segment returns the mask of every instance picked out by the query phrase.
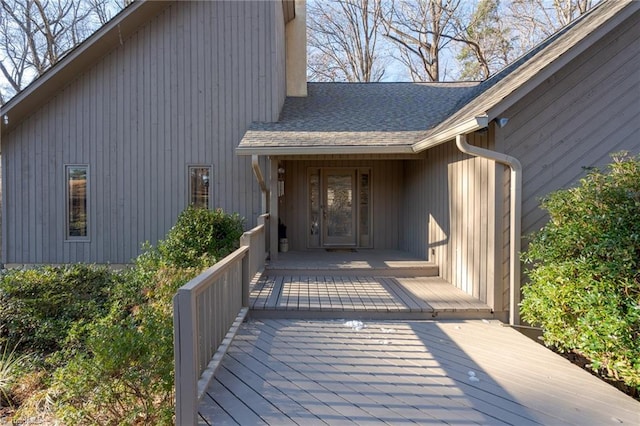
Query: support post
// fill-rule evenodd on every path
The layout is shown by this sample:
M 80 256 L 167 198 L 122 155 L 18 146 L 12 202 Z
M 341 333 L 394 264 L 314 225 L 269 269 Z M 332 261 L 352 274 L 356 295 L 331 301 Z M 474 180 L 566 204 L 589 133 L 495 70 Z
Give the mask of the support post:
M 278 207 L 278 192 L 277 188 L 278 182 L 278 161 L 277 157 L 269 157 L 270 164 L 269 183 L 270 211 L 269 226 L 270 230 L 269 235 L 270 239 L 269 244 L 270 261 L 277 261 L 278 257 L 278 220 L 279 216 Z

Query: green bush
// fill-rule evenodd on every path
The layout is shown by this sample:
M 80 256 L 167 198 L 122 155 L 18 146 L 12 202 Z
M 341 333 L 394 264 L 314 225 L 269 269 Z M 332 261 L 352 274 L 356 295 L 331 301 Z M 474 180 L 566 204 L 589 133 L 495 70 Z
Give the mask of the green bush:
M 147 424 L 172 425 L 174 396 L 172 298 L 177 288 L 196 275 L 196 270 L 190 269 L 162 267 L 146 282 L 142 279 L 122 283 L 113 304 L 109 315 L 91 324 L 86 344 L 87 351 L 72 358 L 68 364 L 56 371 L 54 388 L 60 396 L 58 402 L 58 416 L 67 424 Z M 142 297 L 129 297 L 137 291 Z
M 117 273 L 103 267 L 80 265 L 6 271 L 0 278 L 0 348 L 18 344 L 20 352 L 5 354 L 0 359 L 0 384 L 1 402 L 18 395 L 25 416 L 32 416 L 37 407 L 54 404 L 57 416 L 67 424 L 172 424 L 174 407 L 173 339 L 172 299 L 178 288 L 220 258 L 236 249 L 242 232 L 242 222 L 237 215 L 226 215 L 220 210 L 212 211 L 190 207 L 182 213 L 166 238 L 154 248 L 147 244 L 133 266 Z M 21 386 L 33 390 L 30 398 L 10 387 L 21 381 L 16 376 L 16 359 L 22 360 L 23 354 L 32 351 L 40 355 L 34 358 L 33 372 L 26 371 Z
M 112 286 L 116 276 L 106 268 L 79 264 L 71 266 L 59 267 L 50 266 L 33 269 L 5 271 L 0 278 L 0 339 L 45 354 L 59 350 L 63 347 L 68 333 L 76 323 L 90 321 L 106 313 L 108 296 L 108 291 Z
M 70 362 L 56 371 L 52 392 L 58 396 L 57 415 L 67 424 L 172 424 L 174 407 L 173 324 L 172 299 L 178 288 L 194 277 L 203 269 L 234 250 L 242 233 L 242 222 L 237 215 L 226 215 L 220 210 L 212 211 L 190 207 L 181 214 L 176 224 L 169 232 L 165 240 L 159 242 L 156 248 L 146 245 L 142 254 L 137 258 L 133 267 L 122 272 L 118 281 L 110 290 L 109 313 L 84 326 L 79 334 L 87 349 L 68 358 Z
M 606 173 L 596 170 L 591 170 L 578 187 L 551 193 L 541 204 L 548 212 L 551 219 L 544 228 L 533 235 L 524 259 L 532 267 L 527 271 L 531 283 L 523 287 L 522 318 L 530 323 L 543 326 L 545 343 L 562 351 L 576 351 L 592 361 L 592 368 L 624 382 L 640 390 L 640 157 L 616 154 Z
M 243 232 L 243 221 L 237 214 L 231 215 L 225 214 L 221 209 L 211 210 L 190 206 L 180 214 L 175 225 L 168 233 L 165 240 L 158 243 L 158 251 L 163 261 L 175 266 L 181 267 L 208 266 L 232 252 L 239 244 L 239 239 Z

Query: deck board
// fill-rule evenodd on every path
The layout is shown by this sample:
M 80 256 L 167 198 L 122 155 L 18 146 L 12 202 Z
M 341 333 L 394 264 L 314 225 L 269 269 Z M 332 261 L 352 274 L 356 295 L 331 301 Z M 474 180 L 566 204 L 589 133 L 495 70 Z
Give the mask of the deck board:
M 304 317 L 313 318 L 315 313 L 341 313 L 345 316 L 364 317 L 387 314 L 392 315 L 406 315 L 415 314 L 423 318 L 429 318 L 444 314 L 472 315 L 476 318 L 492 318 L 492 311 L 487 305 L 436 277 L 394 277 L 354 275 L 348 276 L 331 275 L 321 276 L 289 275 L 263 275 L 256 282 L 251 291 L 250 300 L 251 315 L 255 317 L 265 317 L 265 312 L 269 312 L 272 319 L 278 315 L 289 318 Z
M 550 424 L 555 425 L 640 424 L 640 404 L 514 330 L 503 326 L 497 321 L 466 320 L 446 321 L 364 321 L 361 329 L 343 320 L 314 320 L 268 319 L 249 321 L 242 326 L 200 406 L 200 413 L 209 422 L 220 424 L 378 424 L 508 424 L 521 425 Z

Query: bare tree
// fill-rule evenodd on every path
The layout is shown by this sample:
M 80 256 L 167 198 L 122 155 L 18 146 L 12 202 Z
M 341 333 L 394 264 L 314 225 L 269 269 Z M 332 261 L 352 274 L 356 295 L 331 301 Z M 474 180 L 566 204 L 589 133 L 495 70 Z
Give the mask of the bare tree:
M 461 0 L 398 0 L 397 3 L 392 3 L 390 9 L 385 15 L 385 35 L 397 45 L 399 54 L 397 58 L 408 68 L 411 78 L 415 81 L 439 81 L 447 76 L 442 72 L 441 61 L 441 52 L 451 47 L 452 42 L 458 42 L 471 43 L 460 35 L 456 23 Z
M 0 0 L 0 102 L 4 103 L 9 98 L 21 90 L 36 77 L 41 75 L 68 52 L 109 19 L 112 12 L 119 10 L 125 4 L 114 0 Z
M 588 11 L 601 1 L 599 0 L 511 0 L 505 9 L 503 19 L 512 29 L 512 33 L 519 35 L 514 41 L 514 50 L 519 54 L 524 53 L 561 28 Z
M 456 67 L 460 78 L 484 79 L 505 66 L 519 56 L 594 6 L 599 0 L 505 0 L 506 5 L 501 5 L 499 0 L 482 0 L 475 3 L 475 7 L 469 14 L 467 10 L 471 3 L 459 0 L 391 0 L 389 11 L 385 13 L 385 35 L 398 46 L 397 59 L 405 65 L 414 81 L 439 81 L 447 78 L 448 69 L 443 64 L 443 59 L 456 52 L 458 61 Z
M 385 71 L 384 56 L 378 45 L 379 28 L 382 23 L 382 15 L 381 0 L 321 0 L 308 3 L 308 38 L 310 79 L 316 81 L 337 81 L 362 82 L 381 81 Z
M 501 18 L 499 0 L 480 0 L 469 18 L 457 21 L 458 31 L 468 41 L 461 44 L 456 58 L 459 62 L 460 72 L 459 79 L 465 79 L 482 80 L 487 78 L 493 73 L 505 67 L 514 59 L 510 28 Z

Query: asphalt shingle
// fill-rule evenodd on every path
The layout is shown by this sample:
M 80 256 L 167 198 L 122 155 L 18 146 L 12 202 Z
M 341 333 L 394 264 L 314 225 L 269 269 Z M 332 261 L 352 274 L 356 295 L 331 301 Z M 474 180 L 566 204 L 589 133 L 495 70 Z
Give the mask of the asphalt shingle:
M 450 115 L 472 92 L 477 83 L 308 83 L 308 97 L 287 97 L 279 121 L 274 123 L 255 123 L 250 127 L 239 147 L 296 147 L 335 146 L 378 146 L 411 145 L 428 130 Z

